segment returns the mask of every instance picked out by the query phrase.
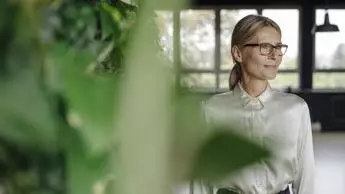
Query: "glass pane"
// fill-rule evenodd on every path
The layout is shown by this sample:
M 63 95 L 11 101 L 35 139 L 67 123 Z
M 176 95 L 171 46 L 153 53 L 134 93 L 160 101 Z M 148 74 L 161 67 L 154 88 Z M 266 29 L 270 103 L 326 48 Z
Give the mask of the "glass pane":
M 286 89 L 287 87 L 296 88 L 298 87 L 298 73 L 278 73 L 276 78 L 273 80 L 271 80 L 269 81 L 272 88 L 281 89 Z M 220 88 L 224 89 L 228 89 L 229 87 L 228 81 L 229 77 L 229 74 L 221 74 L 220 77 Z
M 282 41 L 283 43 L 288 45 L 289 46 L 287 51 L 283 58 L 283 60 L 280 66 L 280 69 L 297 69 L 298 65 L 298 50 L 299 28 L 299 10 L 297 9 L 267 9 L 263 10 L 263 15 L 268 17 L 275 21 L 280 27 L 282 32 Z
M 231 73 L 224 73 L 220 74 L 220 78 L 219 76 L 220 82 L 219 81 L 220 85 L 219 87 L 222 89 L 229 89 L 229 74 Z
M 189 74 L 184 74 L 182 75 L 181 84 L 184 86 L 192 88 L 215 88 L 216 86 L 216 79 L 215 74 L 209 73 L 187 73 Z
M 183 68 L 204 69 L 210 69 L 214 68 L 214 61 L 215 39 L 215 16 L 214 11 L 208 10 L 186 10 L 181 12 L 181 32 L 180 30 L 181 38 L 181 60 Z
M 243 9 L 239 10 L 221 10 L 221 37 L 220 46 L 221 46 L 220 50 L 221 54 L 221 69 L 231 69 L 233 65 L 232 57 L 231 56 L 230 51 L 231 37 L 233 29 L 236 23 L 241 19 L 247 15 L 252 14 L 257 14 L 257 11 L 254 9 Z
M 285 89 L 289 87 L 292 88 L 298 88 L 298 74 L 297 72 L 295 73 L 278 73 L 275 79 L 269 81 L 272 88 L 281 89 Z
M 313 76 L 313 88 L 345 88 L 345 73 L 341 72 L 337 73 L 314 73 Z
M 338 9 L 336 10 L 329 10 L 329 15 L 330 23 L 335 24 L 339 27 L 340 32 L 320 32 L 315 34 L 315 66 L 318 69 L 345 68 L 345 19 L 344 21 L 345 15 L 345 9 Z M 316 9 L 316 24 L 320 25 L 324 23 L 324 16 L 325 10 Z
M 173 13 L 170 11 L 156 11 L 156 24 L 158 29 L 159 37 L 159 41 L 163 51 L 166 56 L 172 61 L 173 59 Z

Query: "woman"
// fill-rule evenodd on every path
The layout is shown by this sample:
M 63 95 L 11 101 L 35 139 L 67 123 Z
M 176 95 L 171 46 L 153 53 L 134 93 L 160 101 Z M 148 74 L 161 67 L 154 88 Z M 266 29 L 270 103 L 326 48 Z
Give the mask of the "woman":
M 248 15 L 237 23 L 232 34 L 231 53 L 235 65 L 230 74 L 229 82 L 230 92 L 215 95 L 204 103 L 204 112 L 207 122 L 212 125 L 228 125 L 235 126 L 234 132 L 254 140 L 260 145 L 271 152 L 272 157 L 240 170 L 224 180 L 215 185 L 218 194 L 238 193 L 251 194 L 281 194 L 286 193 L 313 194 L 314 162 L 311 125 L 308 106 L 303 99 L 293 94 L 288 94 L 271 90 L 268 80 L 275 79 L 280 64 L 288 46 L 281 43 L 281 31 L 278 25 L 269 18 L 258 15 Z

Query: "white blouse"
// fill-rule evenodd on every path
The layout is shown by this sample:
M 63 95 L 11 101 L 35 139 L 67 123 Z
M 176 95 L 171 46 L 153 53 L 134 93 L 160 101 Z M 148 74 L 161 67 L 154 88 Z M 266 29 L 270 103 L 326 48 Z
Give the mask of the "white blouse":
M 275 194 L 285 189 L 288 184 L 293 185 L 293 193 L 302 194 L 313 194 L 314 182 L 314 158 L 312 138 L 311 124 L 308 106 L 304 100 L 296 95 L 274 91 L 269 87 L 259 96 L 255 98 L 249 96 L 239 84 L 233 91 L 215 95 L 206 101 L 203 105 L 203 110 L 207 123 L 211 125 L 222 125 L 235 126 L 234 132 L 249 138 L 257 143 L 271 152 L 271 157 L 236 172 L 225 179 L 214 184 L 215 188 L 225 188 L 246 194 Z

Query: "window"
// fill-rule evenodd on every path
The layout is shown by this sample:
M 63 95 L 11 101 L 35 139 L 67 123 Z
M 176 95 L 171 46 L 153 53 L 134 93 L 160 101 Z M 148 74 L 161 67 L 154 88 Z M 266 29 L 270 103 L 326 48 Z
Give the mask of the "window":
M 337 25 L 339 28 L 340 32 L 319 32 L 315 34 L 315 64 L 313 78 L 313 88 L 345 88 L 345 35 L 345 9 L 338 9 L 336 10 L 328 10 L 330 22 Z M 316 24 L 319 25 L 324 23 L 324 17 L 325 11 L 321 9 L 316 9 Z
M 213 10 L 186 10 L 180 12 L 180 25 L 181 23 L 180 32 L 180 39 L 181 51 L 180 55 L 182 66 L 182 68 L 189 69 L 187 68 L 196 69 L 214 69 L 215 38 L 215 15 Z
M 224 70 L 229 70 L 233 67 L 233 63 L 230 51 L 231 38 L 232 32 L 236 23 L 241 19 L 247 15 L 252 14 L 257 14 L 257 11 L 254 9 L 244 9 L 242 10 L 221 10 L 220 14 L 221 18 L 221 32 L 220 36 L 221 41 L 220 42 L 221 69 Z
M 214 87 L 216 84 L 216 77 L 215 73 L 187 73 L 182 75 L 181 82 L 184 86 L 188 86 L 190 88 L 214 88 Z
M 173 38 L 174 30 L 178 30 L 179 34 L 180 46 L 178 56 L 180 60 L 181 82 L 185 86 L 202 89 L 228 89 L 228 79 L 230 70 L 233 66 L 233 62 L 230 54 L 231 34 L 236 23 L 246 15 L 258 13 L 256 9 L 226 9 L 218 10 L 208 9 L 194 10 L 181 10 L 177 19 L 180 24 L 177 29 L 174 29 L 174 18 L 172 12 L 164 11 L 160 11 L 156 12 L 158 17 L 157 22 L 160 33 L 160 40 L 164 51 L 172 60 L 173 56 Z M 298 9 L 264 9 L 262 14 L 271 18 L 279 24 L 283 33 L 282 42 L 290 45 L 281 65 L 280 71 L 275 80 L 270 81 L 273 88 L 297 87 L 298 83 L 298 74 L 297 70 L 298 64 L 298 33 L 299 13 Z
M 345 73 L 343 72 L 324 72 L 326 73 L 320 72 L 314 73 L 313 80 L 314 88 L 345 88 Z

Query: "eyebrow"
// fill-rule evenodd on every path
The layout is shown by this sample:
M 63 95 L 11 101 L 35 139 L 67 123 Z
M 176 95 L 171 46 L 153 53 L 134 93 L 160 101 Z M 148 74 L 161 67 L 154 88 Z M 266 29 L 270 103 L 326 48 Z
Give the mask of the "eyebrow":
M 268 43 L 274 45 L 284 45 L 284 43 L 280 42 L 276 42 L 272 44 L 273 43 L 262 41 L 264 42 L 259 42 L 259 44 L 264 43 Z

